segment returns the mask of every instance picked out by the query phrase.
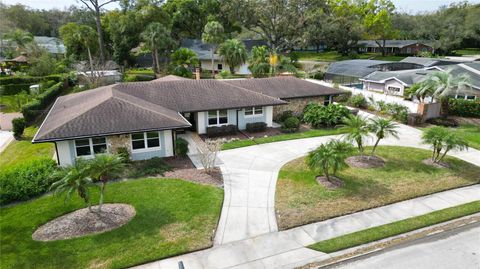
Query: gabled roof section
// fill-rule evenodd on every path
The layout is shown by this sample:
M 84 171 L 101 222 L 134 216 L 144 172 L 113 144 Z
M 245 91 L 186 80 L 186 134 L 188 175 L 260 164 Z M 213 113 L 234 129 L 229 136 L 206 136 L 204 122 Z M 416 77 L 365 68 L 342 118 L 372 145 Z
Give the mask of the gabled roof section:
M 137 131 L 171 129 L 192 126 L 181 115 L 176 112 L 141 99 L 126 95 L 113 89 L 113 85 L 100 88 L 58 98 L 33 140 L 33 142 L 40 142 L 73 139 L 71 138 L 136 132 Z
M 223 82 L 230 84 L 270 96 L 283 99 L 323 96 L 340 94 L 344 92 L 330 87 L 329 87 L 309 82 L 305 80 L 290 76 L 286 76 L 282 77 L 267 78 L 255 79 L 227 80 Z
M 115 85 L 115 89 L 119 91 L 173 110 L 180 112 L 191 112 L 221 109 L 229 109 L 253 106 L 264 106 L 285 104 L 285 102 L 273 97 L 252 91 L 229 84 L 222 81 L 210 79 L 204 80 L 157 81 L 126 83 Z
M 385 42 L 385 46 L 388 47 L 393 47 L 402 48 L 406 46 L 418 44 L 422 44 L 427 46 L 431 46 L 432 41 L 411 40 L 386 40 Z M 360 46 L 369 47 L 379 47 L 375 40 L 361 40 L 356 43 Z
M 359 80 L 362 81 L 369 81 L 383 83 L 389 80 L 393 79 L 407 86 L 423 81 L 428 75 L 439 71 L 437 70 L 414 69 L 412 70 L 389 71 L 387 72 L 377 71 L 370 74 Z
M 190 79 L 174 75 L 169 75 L 162 77 L 152 80 L 155 81 L 159 82 L 164 81 L 175 81 L 184 80 L 188 80 Z
M 403 59 L 399 62 L 409 63 L 413 63 L 421 65 L 425 67 L 429 67 L 442 65 L 457 64 L 462 62 L 463 61 L 454 60 L 443 58 L 437 58 L 417 57 L 407 57 Z

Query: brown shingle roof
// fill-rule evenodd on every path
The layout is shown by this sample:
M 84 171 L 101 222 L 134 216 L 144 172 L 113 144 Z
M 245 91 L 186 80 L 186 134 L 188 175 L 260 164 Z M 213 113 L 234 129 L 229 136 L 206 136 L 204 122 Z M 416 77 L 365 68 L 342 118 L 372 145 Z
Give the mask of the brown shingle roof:
M 329 87 L 309 82 L 305 80 L 290 76 L 283 77 L 279 77 L 256 79 L 230 80 L 226 80 L 223 82 L 233 85 L 238 86 L 253 91 L 265 94 L 266 95 L 282 99 L 286 99 L 308 97 L 331 95 L 335 95 L 343 93 L 342 91 Z
M 188 80 L 190 79 L 174 75 L 166 75 L 168 76 L 161 77 L 154 80 L 152 81 L 175 81 L 184 80 Z

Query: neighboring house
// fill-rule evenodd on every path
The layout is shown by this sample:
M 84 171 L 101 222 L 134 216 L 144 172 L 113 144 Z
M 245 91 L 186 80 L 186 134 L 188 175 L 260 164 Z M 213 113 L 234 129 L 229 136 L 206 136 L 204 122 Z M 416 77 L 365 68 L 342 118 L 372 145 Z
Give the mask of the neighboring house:
M 94 81 L 95 85 L 100 86 L 104 86 L 116 83 L 122 81 L 123 76 L 119 71 L 115 70 L 97 70 L 93 71 L 77 72 L 78 82 L 79 80 L 79 85 L 87 85 Z
M 363 82 L 363 89 L 371 91 L 379 92 L 391 95 L 403 96 L 406 89 L 417 83 L 424 81 L 429 75 L 438 72 L 449 72 L 454 76 L 467 75 L 469 79 L 471 88 L 463 89 L 463 93 L 455 94 L 454 97 L 468 100 L 480 98 L 480 63 L 474 62 L 457 64 L 436 66 L 423 69 L 404 70 L 396 71 L 386 71 L 388 72 L 377 71 L 365 76 L 365 77 L 359 80 Z
M 276 106 L 287 105 L 287 102 L 279 99 L 291 100 L 296 98 L 335 95 L 343 92 L 293 77 L 282 77 L 259 79 L 252 79 L 240 86 L 238 81 L 202 80 L 188 80 L 171 77 L 147 82 L 120 83 L 60 97 L 56 101 L 33 139 L 32 143 L 55 142 L 58 163 L 63 166 L 75 163 L 76 158 L 91 158 L 97 153 L 105 152 L 117 153 L 121 147 L 127 149 L 133 161 L 157 157 L 174 156 L 174 143 L 177 129 L 193 128 L 200 134 L 207 133 L 207 128 L 228 125 L 236 125 L 239 130 L 245 129 L 247 123 L 264 122 L 271 128 L 273 121 L 273 111 Z
M 39 36 L 34 36 L 34 41 L 39 47 L 44 49 L 51 54 L 57 56 L 64 56 L 66 52 L 66 49 L 61 39 L 55 37 Z
M 334 62 L 329 65 L 324 77 L 324 80 L 328 82 L 337 83 L 344 85 L 359 86 L 361 87 L 361 83 L 360 79 L 376 71 L 383 71 L 402 70 L 418 68 L 422 68 L 423 66 L 413 63 L 392 62 L 388 61 L 355 59 L 357 60 L 349 60 Z
M 415 40 L 385 40 L 385 49 L 387 54 L 410 55 L 417 55 L 422 52 L 427 52 L 434 53 L 434 48 L 429 44 L 432 42 L 426 42 Z M 381 53 L 382 49 L 375 40 L 361 40 L 357 43 L 358 51 L 361 52 L 366 52 Z M 380 41 L 381 44 L 384 41 Z
M 423 67 L 429 67 L 447 65 L 457 64 L 462 62 L 466 62 L 470 61 L 467 59 L 463 60 L 457 59 L 456 60 L 444 58 L 437 58 L 417 57 L 407 57 L 403 59 L 399 62 L 406 63 L 410 63 L 419 65 Z
M 185 47 L 190 49 L 194 51 L 197 55 L 200 61 L 201 67 L 204 70 L 212 70 L 211 57 L 211 45 L 203 43 L 201 40 L 195 39 L 184 39 L 181 44 L 181 47 Z M 219 54 L 215 53 L 214 56 L 214 66 L 216 71 L 220 72 L 223 70 L 229 70 L 229 66 L 222 58 Z M 246 47 L 248 54 L 251 50 L 254 46 L 260 46 L 264 45 L 267 46 L 266 42 L 262 40 L 242 40 Z M 235 73 L 245 75 L 252 74 L 248 68 L 248 63 L 247 63 L 235 68 Z

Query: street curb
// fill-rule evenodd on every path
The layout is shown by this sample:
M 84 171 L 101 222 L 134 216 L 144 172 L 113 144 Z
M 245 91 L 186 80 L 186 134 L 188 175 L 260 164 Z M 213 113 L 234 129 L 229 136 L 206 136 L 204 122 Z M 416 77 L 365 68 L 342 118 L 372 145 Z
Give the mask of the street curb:
M 371 254 L 401 244 L 430 236 L 436 234 L 452 230 L 464 226 L 480 222 L 480 213 L 477 213 L 470 215 L 444 222 L 405 233 L 358 246 L 328 254 L 321 260 L 316 261 L 297 268 L 300 269 L 310 269 L 314 268 L 318 269 L 322 268 Z

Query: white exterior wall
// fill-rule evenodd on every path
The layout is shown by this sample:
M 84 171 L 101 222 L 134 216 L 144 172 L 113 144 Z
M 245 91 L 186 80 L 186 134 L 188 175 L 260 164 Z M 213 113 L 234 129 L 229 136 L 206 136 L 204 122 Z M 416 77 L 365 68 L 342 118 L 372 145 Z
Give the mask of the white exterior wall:
M 197 133 L 200 134 L 205 134 L 206 132 L 206 122 L 207 112 L 197 112 L 196 122 L 197 126 Z
M 404 91 L 405 87 L 405 86 L 396 80 L 392 79 L 393 80 L 386 81 L 385 84 L 385 89 L 384 87 L 385 93 L 386 93 L 399 96 L 403 96 Z M 398 92 L 389 91 L 388 88 L 391 87 L 395 87 L 400 89 L 400 91 Z
M 266 108 L 265 106 L 266 119 L 267 127 L 272 127 L 273 125 L 273 106 L 267 106 Z
M 238 74 L 246 75 L 251 74 L 250 70 L 248 68 L 248 64 L 246 63 L 236 68 L 235 69 L 235 73 Z M 217 65 L 220 64 L 222 64 L 222 70 L 225 70 L 230 71 L 229 66 L 228 64 L 223 61 L 215 60 L 214 62 L 215 70 L 218 71 Z M 211 60 L 200 60 L 202 69 L 207 70 L 212 70 L 211 64 Z
M 173 137 L 172 130 L 166 130 L 164 131 L 163 132 L 164 137 L 165 153 L 165 157 L 170 157 L 174 155 L 174 153 L 173 146 L 174 148 L 173 141 Z
M 72 140 L 69 140 L 65 141 L 61 141 L 55 142 L 56 144 L 57 152 L 57 156 L 59 163 L 60 166 L 64 167 L 66 166 L 73 165 L 75 161 L 75 152 L 73 152 L 72 146 L 71 146 L 73 142 Z

